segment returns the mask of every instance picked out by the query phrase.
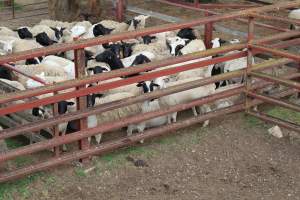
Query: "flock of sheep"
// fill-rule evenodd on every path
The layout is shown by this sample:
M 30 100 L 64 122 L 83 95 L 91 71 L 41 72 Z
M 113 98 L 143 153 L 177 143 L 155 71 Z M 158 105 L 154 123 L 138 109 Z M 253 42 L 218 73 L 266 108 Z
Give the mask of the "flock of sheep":
M 87 76 L 135 66 L 154 61 L 206 50 L 206 47 L 198 31 L 191 28 L 186 28 L 180 30 L 154 34 L 134 39 L 123 40 L 119 42 L 106 44 L 85 48 L 86 62 L 86 72 Z M 5 55 L 22 51 L 49 46 L 54 44 L 71 42 L 76 38 L 86 39 L 144 28 L 148 17 L 140 14 L 127 22 L 120 23 L 112 20 L 104 20 L 96 24 L 92 24 L 88 21 L 75 22 L 71 23 L 49 20 L 43 20 L 38 24 L 32 27 L 21 27 L 15 30 L 0 26 L 0 55 Z M 245 68 L 247 64 L 246 58 L 240 58 L 235 60 L 182 72 L 169 76 L 161 77 L 151 81 L 146 81 L 135 84 L 127 85 L 106 91 L 100 94 L 91 94 L 87 96 L 88 108 L 106 103 L 178 85 L 223 73 Z M 215 83 L 155 99 L 120 108 L 88 117 L 88 128 L 92 128 L 107 122 L 117 121 L 125 117 L 157 110 L 161 108 L 188 102 L 222 91 L 233 88 L 242 83 L 242 77 Z M 11 63 L 14 67 L 31 75 L 36 76 L 50 84 L 75 79 L 74 51 L 69 51 L 43 57 L 39 57 Z M 0 80 L 12 85 L 20 90 L 32 89 L 43 85 L 20 74 L 12 72 L 1 66 L 0 71 Z M 128 125 L 126 134 L 130 135 L 135 131 L 141 133 L 146 129 L 176 122 L 178 112 L 156 118 L 136 124 Z M 221 100 L 192 109 L 194 116 L 232 105 L 239 99 L 235 97 Z M 59 114 L 76 111 L 76 100 L 58 102 Z M 48 118 L 53 117 L 51 105 L 46 107 L 35 108 L 30 111 L 33 115 Z M 76 122 L 61 123 L 58 128 L 62 134 L 77 131 Z M 215 38 L 212 42 L 212 48 L 218 48 L 225 42 L 219 38 Z M 180 65 L 211 59 L 212 56 L 182 63 Z M 122 79 L 127 77 L 121 77 L 93 84 L 101 84 Z M 96 135 L 97 144 L 101 142 L 101 135 Z M 236 39 L 227 43 L 237 43 L 240 41 Z M 178 66 L 177 64 L 165 67 L 170 68 Z M 208 125 L 209 121 L 205 121 L 204 126 Z M 299 17 L 300 10 L 296 11 Z M 43 99 L 46 95 L 38 97 Z M 234 51 L 227 54 L 238 52 Z M 292 28 L 300 28 L 295 26 Z

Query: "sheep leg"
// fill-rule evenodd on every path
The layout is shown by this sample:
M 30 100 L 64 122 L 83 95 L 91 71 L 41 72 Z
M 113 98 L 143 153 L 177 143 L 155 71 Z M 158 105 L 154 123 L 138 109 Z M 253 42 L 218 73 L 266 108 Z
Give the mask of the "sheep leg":
M 206 104 L 199 107 L 199 108 L 201 112 L 201 114 L 207 113 L 212 111 L 211 110 L 211 109 L 209 105 Z M 203 123 L 203 127 L 207 127 L 208 126 L 210 121 L 208 120 L 207 120 Z
M 131 136 L 133 132 L 134 128 L 134 125 L 129 125 L 127 129 L 127 136 Z
M 177 121 L 177 112 L 176 112 L 172 114 L 171 117 L 171 122 L 176 123 Z
M 192 107 L 192 110 L 195 117 L 199 116 L 198 115 L 196 108 L 197 107 Z
M 102 138 L 102 134 L 97 134 L 99 135 L 95 135 L 95 137 L 97 144 L 100 144 Z
M 145 123 L 140 124 L 137 128 L 138 130 L 139 135 L 140 133 L 141 135 L 144 131 L 146 126 Z M 140 143 L 143 144 L 144 143 L 144 139 L 140 140 Z

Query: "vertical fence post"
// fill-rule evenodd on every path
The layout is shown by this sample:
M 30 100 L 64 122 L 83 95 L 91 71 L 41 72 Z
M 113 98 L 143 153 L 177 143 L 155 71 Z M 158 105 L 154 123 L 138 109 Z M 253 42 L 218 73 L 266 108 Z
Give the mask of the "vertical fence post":
M 77 49 L 75 50 L 74 51 L 75 69 L 76 75 L 76 79 L 85 77 L 85 54 L 84 49 Z M 77 98 L 77 108 L 78 110 L 82 110 L 87 108 L 87 100 L 85 96 Z M 89 138 L 86 138 L 79 141 L 79 148 L 80 150 L 84 150 L 88 149 L 90 145 L 88 139 Z M 83 118 L 79 120 L 79 130 L 81 131 L 87 128 L 87 118 Z M 88 158 L 84 158 L 86 159 L 82 159 L 81 162 L 85 162 L 84 163 L 88 161 Z M 77 89 L 78 90 L 86 86 L 82 86 L 75 89 Z
M 56 138 L 60 136 L 60 134 L 58 125 L 57 123 L 54 127 L 53 125 L 53 134 L 54 138 Z M 55 117 L 59 115 L 58 110 L 58 103 L 54 103 L 53 106 L 53 116 Z M 60 148 L 61 147 L 58 146 L 54 147 L 54 151 L 55 157 L 58 157 L 60 154 Z M 58 92 L 54 92 L 53 95 L 55 96 L 57 93 Z
M 12 3 L 12 16 L 14 20 L 15 18 L 15 0 L 12 0 L 11 5 Z
M 205 24 L 205 44 L 207 49 L 210 49 L 212 46 L 211 42 L 213 37 L 213 23 L 210 22 L 210 23 Z M 208 12 L 205 12 L 205 16 L 207 17 L 212 15 Z
M 194 6 L 197 8 L 201 7 L 200 6 L 199 0 L 194 0 Z
M 245 102 L 246 110 L 247 112 L 250 108 L 250 99 L 248 95 L 248 94 L 251 89 L 252 79 L 250 74 L 253 63 L 253 54 L 252 49 L 250 46 L 251 43 L 254 38 L 254 16 L 253 18 L 252 16 L 248 18 L 248 30 L 247 45 L 248 43 L 247 52 L 247 66 L 246 71 L 244 76 L 246 92 L 246 102 Z
M 124 20 L 124 16 L 125 4 L 125 0 L 117 0 L 116 5 L 116 17 L 119 22 L 123 22 Z

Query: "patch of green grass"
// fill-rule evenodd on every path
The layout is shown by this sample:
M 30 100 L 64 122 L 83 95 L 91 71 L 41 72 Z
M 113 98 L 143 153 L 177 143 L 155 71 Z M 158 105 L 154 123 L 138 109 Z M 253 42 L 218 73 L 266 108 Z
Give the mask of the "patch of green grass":
M 280 107 L 276 107 L 274 108 L 273 108 L 267 112 L 269 115 L 285 120 L 290 121 L 295 123 L 300 124 L 300 113 L 292 110 Z
M 76 176 L 81 177 L 86 177 L 86 173 L 85 173 L 83 168 L 79 167 L 77 167 L 76 169 L 75 167 L 74 174 L 75 172 Z
M 253 127 L 262 127 L 264 126 L 264 122 L 257 118 L 253 116 L 247 115 L 245 116 L 245 120 L 248 126 Z
M 29 185 L 42 175 L 41 173 L 36 173 L 38 174 L 31 175 L 23 179 L 12 182 L 1 184 L 0 185 L 0 200 L 14 200 L 15 196 L 17 196 L 21 198 L 22 199 L 29 199 L 31 195 Z
M 6 139 L 5 141 L 7 145 L 8 148 L 10 149 L 14 149 L 24 146 L 24 143 L 21 141 L 17 139 L 16 139 L 8 138 L 10 139 Z

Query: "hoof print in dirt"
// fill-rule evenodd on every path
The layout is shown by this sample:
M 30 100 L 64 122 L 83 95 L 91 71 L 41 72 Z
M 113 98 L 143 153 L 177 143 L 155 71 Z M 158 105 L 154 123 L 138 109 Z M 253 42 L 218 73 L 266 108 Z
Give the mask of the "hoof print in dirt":
M 135 159 L 129 156 L 125 158 L 127 159 L 126 160 L 134 164 L 134 166 L 139 167 L 148 167 L 148 164 L 143 160 L 139 159 L 135 160 Z

